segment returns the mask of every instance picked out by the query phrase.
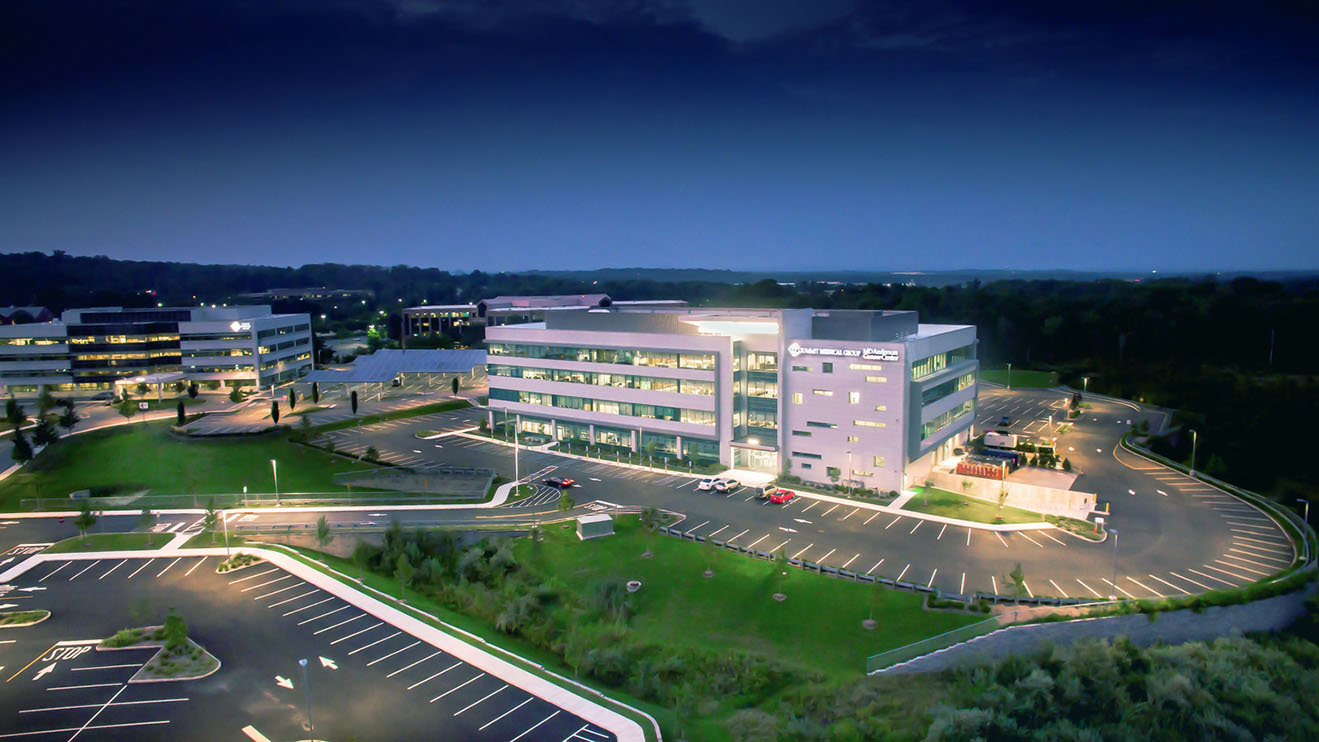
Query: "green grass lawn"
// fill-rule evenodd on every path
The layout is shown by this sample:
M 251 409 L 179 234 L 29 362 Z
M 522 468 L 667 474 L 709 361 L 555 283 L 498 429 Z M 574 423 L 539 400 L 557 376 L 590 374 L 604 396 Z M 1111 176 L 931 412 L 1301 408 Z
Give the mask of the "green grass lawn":
M 226 544 L 226 539 L 223 530 L 218 529 L 214 531 L 204 531 L 193 536 L 183 544 L 183 548 L 223 548 Z M 231 549 L 246 543 L 246 539 L 242 536 L 230 532 L 228 539 L 228 544 Z
M 1058 386 L 1059 382 L 1057 372 L 1047 371 L 1040 371 L 1014 368 L 1011 373 L 1011 388 L 1052 388 Z M 998 369 L 981 369 L 979 373 L 981 380 L 1004 385 L 1008 385 L 1008 373 L 1005 367 Z
M 1007 506 L 1000 508 L 997 504 L 936 488 L 928 488 L 918 486 L 910 488 L 918 494 L 903 505 L 903 510 L 907 510 L 958 519 L 985 523 L 1004 523 L 1009 524 L 1046 522 L 1042 514 Z
M 636 612 L 629 629 L 650 641 L 677 649 L 720 647 L 747 650 L 839 680 L 854 679 L 864 671 L 865 657 L 980 620 L 978 616 L 925 612 L 920 596 L 854 583 L 789 568 L 786 576 L 779 575 L 770 563 L 668 537 L 647 534 L 634 518 L 616 521 L 616 535 L 580 543 L 573 530 L 549 526 L 538 556 L 527 538 L 519 541 L 515 550 L 520 562 L 553 577 L 574 592 L 586 594 L 594 583 L 609 577 L 643 581 L 642 590 L 631 596 Z M 860 625 L 872 612 L 880 626 L 871 632 Z M 781 604 L 771 598 L 779 590 L 788 596 Z M 716 573 L 711 579 L 702 576 L 708 565 Z M 640 558 L 648 549 L 654 553 L 651 559 Z
M 89 534 L 84 538 L 76 537 L 59 542 L 46 549 L 44 553 L 67 553 L 97 551 L 157 549 L 167 545 L 173 536 L 166 534 L 132 532 L 134 533 L 101 533 Z
M 49 447 L 25 467 L 0 484 L 0 507 L 17 509 L 20 499 L 36 497 L 63 498 L 73 491 L 104 486 L 117 486 L 122 493 L 149 488 L 153 494 L 200 494 L 240 492 L 245 484 L 254 493 L 274 491 L 270 460 L 277 459 L 280 492 L 347 492 L 346 488 L 333 484 L 334 473 L 362 469 L 366 464 L 335 457 L 316 449 L 292 443 L 281 434 L 230 438 L 182 438 L 168 434 L 169 420 L 144 424 L 139 423 L 95 431 L 60 441 Z
M 48 610 L 41 609 L 35 610 L 0 613 L 0 627 L 4 627 L 29 624 L 42 620 L 51 614 Z

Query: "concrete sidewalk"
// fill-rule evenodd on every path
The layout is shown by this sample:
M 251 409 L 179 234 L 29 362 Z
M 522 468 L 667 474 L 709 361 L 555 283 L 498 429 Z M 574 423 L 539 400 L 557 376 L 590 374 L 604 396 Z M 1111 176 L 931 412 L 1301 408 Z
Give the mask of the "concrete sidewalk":
M 645 732 L 638 723 L 581 695 L 571 692 L 536 674 L 462 639 L 458 634 L 481 643 L 594 695 L 600 695 L 594 690 L 551 672 L 536 663 L 489 644 L 479 637 L 465 632 L 421 611 L 417 611 L 445 627 L 443 631 L 393 606 L 393 599 L 383 595 L 389 603 L 364 592 L 378 593 L 370 588 L 356 588 L 278 550 L 243 547 L 235 550 L 259 556 L 275 566 L 383 621 L 388 623 L 465 662 L 614 733 L 620 742 L 645 742 Z M 0 584 L 7 583 L 41 564 L 58 561 L 205 556 L 225 556 L 223 548 L 179 549 L 171 544 L 159 550 L 110 551 L 61 554 L 36 554 L 0 574 Z M 657 739 L 660 734 L 658 725 L 652 717 L 637 709 L 630 710 L 651 720 Z M 353 578 L 335 572 L 345 579 L 354 582 Z M 612 700 L 618 706 L 627 706 Z

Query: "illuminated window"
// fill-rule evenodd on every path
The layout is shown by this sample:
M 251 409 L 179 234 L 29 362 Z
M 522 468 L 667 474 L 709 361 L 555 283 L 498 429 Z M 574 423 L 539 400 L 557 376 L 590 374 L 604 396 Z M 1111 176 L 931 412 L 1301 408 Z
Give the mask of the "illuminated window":
M 849 403 L 854 404 L 859 403 L 860 399 L 860 393 L 856 391 L 851 391 L 853 392 L 848 392 L 848 399 Z

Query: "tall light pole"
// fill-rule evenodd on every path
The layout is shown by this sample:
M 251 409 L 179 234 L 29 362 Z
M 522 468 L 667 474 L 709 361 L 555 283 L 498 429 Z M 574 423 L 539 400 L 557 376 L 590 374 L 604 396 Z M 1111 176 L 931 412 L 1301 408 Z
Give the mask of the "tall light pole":
M 275 459 L 271 459 L 270 462 L 272 466 L 272 474 L 274 482 L 274 487 L 277 507 L 280 503 L 277 472 L 277 463 Z
M 302 658 L 298 661 L 303 671 L 303 675 L 306 704 L 306 710 L 309 732 L 309 739 L 315 740 L 314 727 L 312 720 L 310 702 L 310 694 L 307 667 L 308 662 L 306 658 Z
M 850 498 L 851 491 L 852 463 L 852 450 L 847 450 L 848 462 L 848 466 L 847 493 Z
M 1309 536 L 1307 532 L 1307 528 L 1303 528 L 1301 533 L 1305 546 L 1305 557 L 1304 561 L 1308 563 L 1309 559 Z M 1297 501 L 1304 504 L 1303 522 L 1308 528 L 1308 509 L 1309 503 L 1307 499 L 1297 498 Z
M 1007 368 L 1007 389 L 1010 390 L 1011 388 L 1011 371 L 1012 365 L 1010 362 L 1006 364 Z
M 224 533 L 226 553 L 226 562 L 230 557 L 229 539 L 227 531 L 227 514 L 225 511 L 221 511 L 221 517 Z
M 1083 377 L 1083 394 L 1088 394 L 1088 377 Z
M 1118 543 L 1118 530 L 1115 528 L 1110 528 L 1109 531 L 1113 536 L 1114 541 L 1113 560 L 1113 576 L 1112 585 L 1113 589 L 1110 593 L 1110 600 L 1116 600 L 1116 591 Z
M 1193 437 L 1193 446 L 1190 469 L 1190 474 L 1193 478 L 1195 475 L 1196 449 L 1197 448 L 1198 436 L 1197 431 L 1191 430 Z

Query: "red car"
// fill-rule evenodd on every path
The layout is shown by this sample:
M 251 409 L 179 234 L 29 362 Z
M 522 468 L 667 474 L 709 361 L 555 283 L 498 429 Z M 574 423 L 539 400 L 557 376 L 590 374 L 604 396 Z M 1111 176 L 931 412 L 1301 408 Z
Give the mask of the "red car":
M 789 502 L 795 497 L 795 493 L 789 490 L 782 489 L 778 489 L 768 496 L 768 500 L 772 503 L 777 504 L 784 504 Z
M 546 485 L 562 489 L 571 488 L 576 484 L 574 479 L 568 478 L 562 478 L 552 477 L 545 480 L 544 481 Z

